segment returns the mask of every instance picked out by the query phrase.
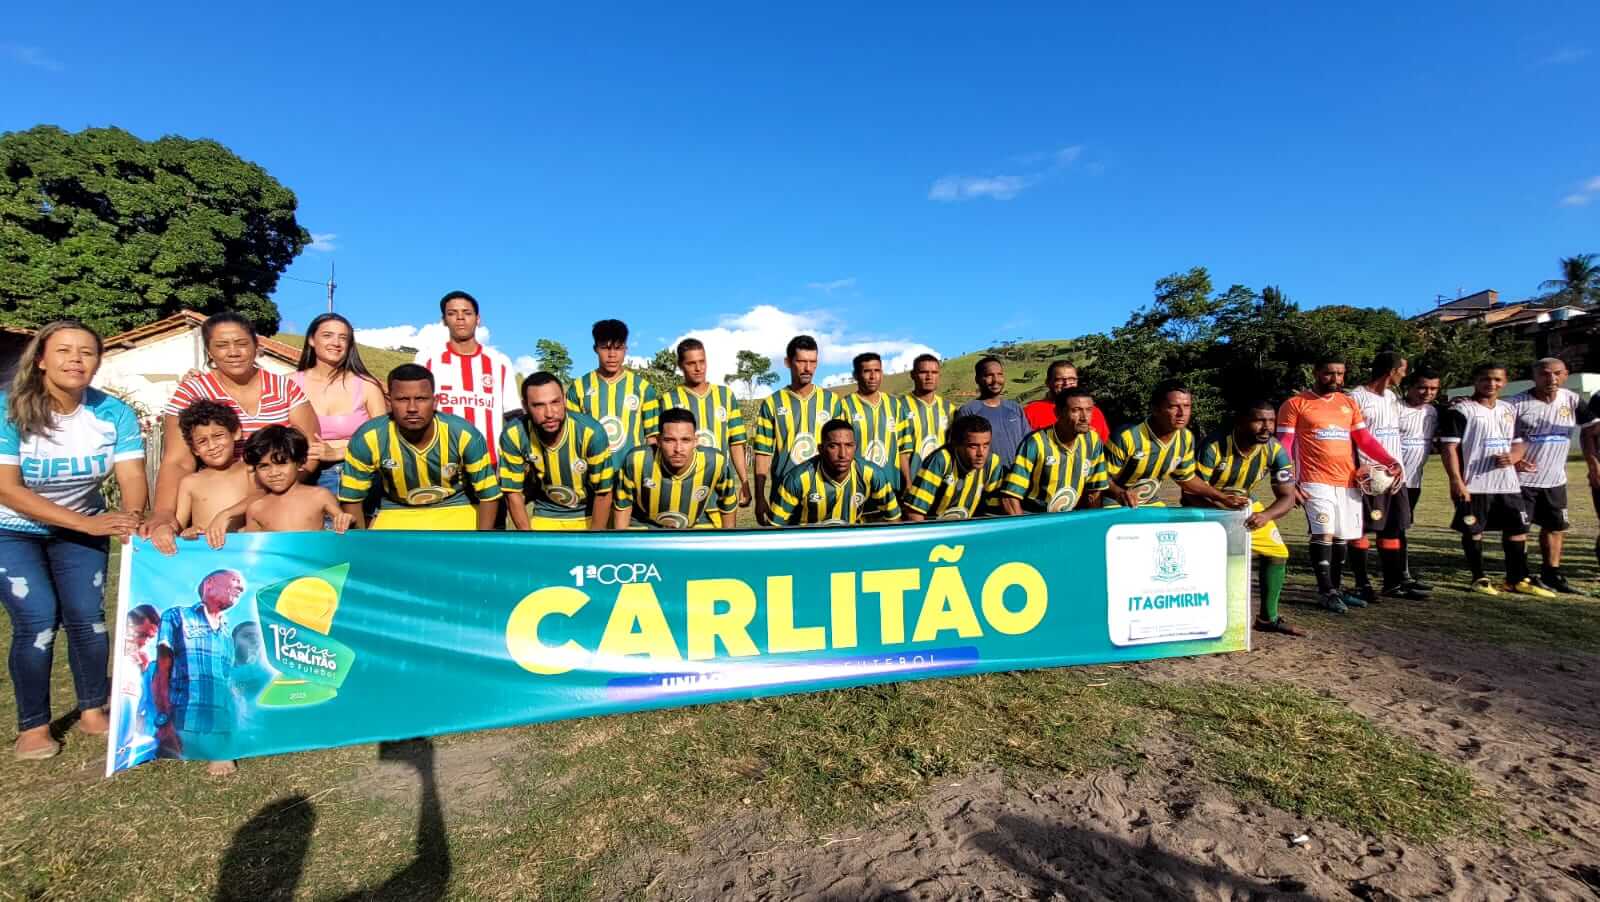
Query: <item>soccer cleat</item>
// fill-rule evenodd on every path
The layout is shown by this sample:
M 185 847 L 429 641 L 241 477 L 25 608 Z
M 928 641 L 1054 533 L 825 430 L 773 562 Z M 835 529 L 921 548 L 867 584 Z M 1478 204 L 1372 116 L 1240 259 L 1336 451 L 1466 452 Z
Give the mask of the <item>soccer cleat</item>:
M 1379 594 L 1370 583 L 1364 583 L 1355 587 L 1354 594 L 1361 599 L 1369 604 L 1376 603 L 1379 601 Z
M 1534 597 L 1551 598 L 1557 597 L 1556 593 L 1547 588 L 1536 584 L 1533 580 L 1526 578 L 1514 584 L 1506 583 L 1501 587 L 1506 591 L 1516 594 Z
M 1254 621 L 1254 627 L 1257 631 L 1275 633 L 1295 637 L 1306 637 L 1306 632 L 1292 626 L 1281 618 L 1269 621 L 1258 618 Z
M 1319 604 L 1325 610 L 1337 614 L 1345 614 L 1347 611 L 1347 607 L 1341 595 L 1336 591 L 1331 591 L 1321 595 L 1319 599 Z
M 1390 598 L 1397 598 L 1411 600 L 1424 600 L 1429 597 L 1426 593 L 1415 589 L 1408 584 L 1402 583 L 1396 586 L 1386 587 L 1382 590 L 1382 596 Z
M 1540 583 L 1546 588 L 1561 594 L 1577 594 L 1575 590 L 1560 571 L 1552 571 L 1541 576 Z
M 1415 578 L 1408 574 L 1402 578 L 1402 584 L 1420 592 L 1430 592 L 1434 587 L 1430 584 Z
M 1471 587 L 1471 591 L 1478 594 L 1494 596 L 1500 594 L 1488 577 L 1482 577 L 1475 580 Z
M 1341 599 L 1344 605 L 1348 608 L 1366 608 L 1368 605 L 1368 601 L 1360 595 L 1352 592 L 1342 592 Z

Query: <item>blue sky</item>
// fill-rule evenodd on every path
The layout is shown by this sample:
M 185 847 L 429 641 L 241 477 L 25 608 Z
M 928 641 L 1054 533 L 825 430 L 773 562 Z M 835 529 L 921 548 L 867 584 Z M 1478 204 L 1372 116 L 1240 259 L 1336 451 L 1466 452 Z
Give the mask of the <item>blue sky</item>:
M 1307 13 L 1293 4 L 1151 4 L 1111 8 L 818 4 L 778 12 L 756 3 L 635 11 L 518 5 L 467 17 L 424 6 L 357 4 L 178 5 L 26 4 L 0 22 L 0 127 L 119 125 L 143 136 L 215 137 L 298 192 L 302 224 L 323 238 L 288 274 L 320 280 L 337 260 L 339 309 L 363 327 L 419 328 L 435 320 L 437 297 L 458 286 L 479 296 L 493 344 L 517 358 L 542 335 L 562 339 L 586 365 L 589 322 L 604 314 L 627 319 L 643 355 L 686 333 L 707 334 L 730 360 L 736 344 L 772 352 L 797 327 L 815 328 L 831 347 L 825 372 L 844 367 L 845 353 L 876 345 L 901 358 L 924 346 L 955 355 L 1006 337 L 1059 338 L 1109 328 L 1147 300 L 1155 278 L 1199 264 L 1219 283 L 1278 284 L 1303 305 L 1355 302 L 1417 312 L 1439 295 L 1493 287 L 1514 298 L 1554 275 L 1558 256 L 1600 250 L 1600 127 L 1593 113 L 1600 59 L 1593 3 L 1343 4 Z M 324 304 L 318 286 L 285 281 L 276 296 L 287 324 L 305 324 Z

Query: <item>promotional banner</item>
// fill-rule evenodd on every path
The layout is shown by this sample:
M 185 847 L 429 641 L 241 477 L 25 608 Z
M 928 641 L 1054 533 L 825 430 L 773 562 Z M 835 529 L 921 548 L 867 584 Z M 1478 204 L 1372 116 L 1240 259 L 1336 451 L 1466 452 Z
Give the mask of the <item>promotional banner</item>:
M 1145 508 L 886 527 L 719 532 L 523 533 L 364 532 L 231 535 L 219 551 L 188 541 L 170 558 L 137 540 L 125 552 L 119 606 L 108 774 L 159 757 L 219 760 L 664 707 L 921 678 L 1245 650 L 1249 642 L 1249 547 L 1242 514 L 1183 508 Z

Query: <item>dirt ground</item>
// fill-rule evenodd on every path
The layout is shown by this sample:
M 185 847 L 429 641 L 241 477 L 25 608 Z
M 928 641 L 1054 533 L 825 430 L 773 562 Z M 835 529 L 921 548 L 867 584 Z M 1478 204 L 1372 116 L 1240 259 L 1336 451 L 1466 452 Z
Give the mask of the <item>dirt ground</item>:
M 1355 620 L 1302 640 L 1260 636 L 1254 653 L 1138 664 L 1129 669 L 1146 679 L 1273 679 L 1331 695 L 1381 726 L 1469 769 L 1478 782 L 1510 805 L 1504 841 L 1427 845 L 1365 836 L 1333 824 L 1301 819 L 1268 806 L 1243 803 L 1192 775 L 1180 751 L 1149 745 L 1136 775 L 1110 772 L 1079 780 L 1024 787 L 993 772 L 973 774 L 865 829 L 824 837 L 799 835 L 758 815 L 704 826 L 683 855 L 639 857 L 597 883 L 607 896 L 673 899 L 1171 899 L 1325 898 L 1600 899 L 1600 781 L 1600 661 L 1595 656 L 1512 651 L 1391 629 L 1365 629 Z

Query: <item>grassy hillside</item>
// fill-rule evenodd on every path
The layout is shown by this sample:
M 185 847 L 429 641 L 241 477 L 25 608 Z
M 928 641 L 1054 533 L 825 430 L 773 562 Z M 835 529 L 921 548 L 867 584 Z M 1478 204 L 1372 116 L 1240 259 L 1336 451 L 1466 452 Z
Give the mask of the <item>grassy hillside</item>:
M 987 348 L 944 360 L 942 364 L 942 394 L 953 400 L 965 400 L 976 396 L 975 369 L 977 362 L 991 353 L 1004 361 L 1009 384 L 1007 396 L 1022 402 L 1043 397 L 1046 370 L 1050 362 L 1057 359 L 1068 359 L 1082 366 L 1088 362 L 1082 353 L 1075 351 L 1073 341 L 1064 339 L 1013 343 L 1006 346 Z M 899 373 L 885 377 L 884 391 L 897 394 L 911 391 L 910 373 Z
M 412 352 L 383 349 L 358 344 L 358 349 L 363 362 L 371 373 L 380 380 L 385 380 L 391 370 L 403 364 L 412 362 L 416 354 Z M 285 333 L 273 335 L 273 339 L 298 349 L 304 346 L 304 336 Z

